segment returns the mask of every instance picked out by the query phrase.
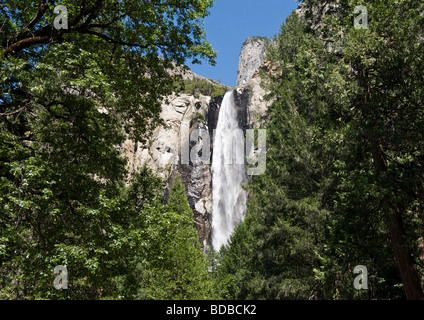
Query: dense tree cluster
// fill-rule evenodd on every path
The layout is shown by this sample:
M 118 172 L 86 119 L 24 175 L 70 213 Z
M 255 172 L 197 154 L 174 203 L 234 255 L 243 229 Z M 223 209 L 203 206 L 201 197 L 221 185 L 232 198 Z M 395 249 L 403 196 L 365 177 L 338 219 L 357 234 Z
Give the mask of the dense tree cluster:
M 60 1 L 67 10 L 67 28 L 57 28 L 54 23 L 58 15 L 53 1 L 0 1 L 0 298 L 22 299 L 53 298 L 95 299 L 100 298 L 143 298 L 147 299 L 204 298 L 209 296 L 206 260 L 194 239 L 193 219 L 180 183 L 176 184 L 169 205 L 164 202 L 161 182 L 146 168 L 127 182 L 126 162 L 121 155 L 120 148 L 125 136 L 144 143 L 153 129 L 161 123 L 160 110 L 162 99 L 171 93 L 180 80 L 168 70 L 190 59 L 195 62 L 202 57 L 213 62 L 215 54 L 205 39 L 203 20 L 212 4 L 211 0 L 132 0 Z M 68 268 L 68 290 L 56 290 L 53 286 L 53 270 L 59 264 Z
M 247 187 L 251 195 L 246 220 L 236 229 L 229 246 L 223 250 L 215 276 L 226 298 L 259 299 L 423 299 L 423 234 L 424 220 L 422 198 L 424 191 L 424 107 L 424 33 L 424 4 L 420 1 L 341 1 L 304 1 L 303 18 L 294 13 L 287 19 L 277 38 L 277 48 L 270 48 L 268 58 L 281 72 L 270 74 L 263 72 L 264 84 L 273 103 L 265 119 L 268 132 L 267 169 L 265 175 L 254 177 Z M 353 271 L 357 265 L 367 266 L 369 274 L 369 290 L 355 290 L 353 283 L 356 276 Z M 354 28 L 356 5 L 365 5 L 369 15 L 367 28 Z

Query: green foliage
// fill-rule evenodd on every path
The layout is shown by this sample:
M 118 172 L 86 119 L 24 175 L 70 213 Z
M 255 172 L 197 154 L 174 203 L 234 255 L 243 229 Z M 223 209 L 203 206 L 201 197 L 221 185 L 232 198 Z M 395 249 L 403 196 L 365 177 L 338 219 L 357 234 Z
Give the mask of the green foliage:
M 216 276 L 222 288 L 222 296 L 230 298 L 297 299 L 402 299 L 408 296 L 402 289 L 414 275 L 395 262 L 405 256 L 412 257 L 412 270 L 416 269 L 418 278 L 422 280 L 422 263 L 418 246 L 422 246 L 423 214 L 421 203 L 424 147 L 422 102 L 424 98 L 423 58 L 423 2 L 373 1 L 365 2 L 371 17 L 368 31 L 353 28 L 354 1 L 340 1 L 331 14 L 320 18 L 312 8 L 321 5 L 312 1 L 304 1 L 306 16 L 323 25 L 317 31 L 293 14 L 287 20 L 277 38 L 277 46 L 269 51 L 268 58 L 283 74 L 261 72 L 269 98 L 273 103 L 266 116 L 268 145 L 266 174 L 252 179 L 247 188 L 251 195 L 246 219 L 236 230 L 228 247 L 223 250 Z M 368 266 L 370 291 L 360 291 L 353 289 L 353 268 L 358 265 Z M 393 216 L 401 220 L 393 224 Z
M 172 186 L 168 206 L 161 205 L 163 200 L 160 181 L 152 175 L 150 171 L 144 168 L 126 194 L 128 195 L 123 201 L 129 209 L 129 216 L 134 217 L 131 224 L 132 233 L 131 237 L 133 245 L 130 252 L 126 254 L 128 261 L 124 264 L 129 268 L 116 278 L 117 295 L 125 299 L 186 300 L 191 299 L 209 299 L 214 297 L 211 279 L 207 269 L 207 260 L 200 247 L 197 231 L 193 224 L 193 214 L 187 199 L 184 186 L 178 178 Z M 147 190 L 151 195 L 150 199 L 145 197 L 134 200 L 133 196 L 141 190 Z
M 203 299 L 210 299 L 214 298 L 214 293 L 212 285 L 212 280 L 207 268 L 208 264 L 207 259 L 201 248 L 197 230 L 194 226 L 193 212 L 190 207 L 186 195 L 186 190 L 179 177 L 177 177 L 172 186 L 170 196 L 168 202 L 168 209 L 177 213 L 181 221 L 176 227 L 174 238 L 171 244 L 168 248 L 170 256 L 168 260 L 169 266 L 169 271 L 159 278 L 161 282 L 158 287 L 165 288 L 170 285 L 172 289 L 172 294 L 167 293 L 167 295 L 160 297 L 164 299 L 177 299 L 175 300 L 188 299 L 196 300 Z
M 203 116 L 204 115 L 198 112 L 194 113 L 191 117 L 191 121 L 194 122 L 192 121 L 197 121 L 204 122 L 205 121 L 205 117 Z
M 164 274 L 182 280 L 186 275 L 182 269 L 175 271 L 170 266 L 179 259 L 167 246 L 190 249 L 190 245 L 175 235 L 188 218 L 167 208 L 162 198 L 162 183 L 145 168 L 126 185 L 126 163 L 119 151 L 126 137 L 145 143 L 152 130 L 162 122 L 160 118 L 162 97 L 172 93 L 178 78 L 167 71 L 189 59 L 196 62 L 204 58 L 213 63 L 215 54 L 205 39 L 203 20 L 212 4 L 210 0 L 179 1 L 170 3 L 155 1 L 95 1 L 61 1 L 68 8 L 69 30 L 57 30 L 53 27 L 54 3 L 44 1 L 2 1 L 0 20 L 0 187 L 0 298 L 27 299 L 69 299 L 191 297 L 178 288 L 162 287 L 162 293 L 149 282 L 160 282 Z M 69 290 L 58 291 L 53 286 L 53 270 L 56 265 L 66 265 L 69 273 Z M 199 288 L 197 297 L 204 293 Z M 165 261 L 169 265 L 161 269 Z
M 183 93 L 187 94 L 198 95 L 200 94 L 213 97 L 223 95 L 228 91 L 228 87 L 215 85 L 206 81 L 199 80 L 195 79 L 197 80 L 185 80 L 184 83 L 185 85 Z

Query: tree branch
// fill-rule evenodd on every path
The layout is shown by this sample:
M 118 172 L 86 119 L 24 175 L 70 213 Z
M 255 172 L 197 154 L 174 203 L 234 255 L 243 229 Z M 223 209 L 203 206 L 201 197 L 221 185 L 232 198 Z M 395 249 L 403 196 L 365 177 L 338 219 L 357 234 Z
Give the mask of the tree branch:
M 0 113 L 0 117 L 4 117 L 16 114 L 17 113 L 19 113 L 26 109 L 26 106 L 25 106 L 23 107 L 22 107 L 17 110 L 11 112 L 5 113 Z
M 110 43 L 121 45 L 130 46 L 132 47 L 147 48 L 147 46 L 139 44 L 126 42 L 125 41 L 117 40 L 113 39 L 106 35 L 92 30 L 87 30 L 81 29 L 83 30 L 78 30 L 83 34 L 89 34 L 94 35 L 100 38 L 105 40 Z
M 86 1 L 84 0 L 82 0 L 81 5 L 80 4 L 81 9 L 78 15 L 71 21 L 69 25 L 71 27 L 75 25 L 83 18 L 85 13 L 86 13 L 85 8 Z
M 35 15 L 27 25 L 21 29 L 17 38 L 20 39 L 21 39 L 22 35 L 24 34 L 25 30 L 29 29 L 35 26 L 35 25 L 42 17 L 46 11 L 47 9 L 47 1 L 45 0 L 41 0 L 40 6 L 36 14 Z
M 10 54 L 15 54 L 20 51 L 33 45 L 40 44 L 48 43 L 50 38 L 51 37 L 45 36 L 35 36 L 37 37 L 27 38 L 14 43 L 3 51 L 3 58 Z

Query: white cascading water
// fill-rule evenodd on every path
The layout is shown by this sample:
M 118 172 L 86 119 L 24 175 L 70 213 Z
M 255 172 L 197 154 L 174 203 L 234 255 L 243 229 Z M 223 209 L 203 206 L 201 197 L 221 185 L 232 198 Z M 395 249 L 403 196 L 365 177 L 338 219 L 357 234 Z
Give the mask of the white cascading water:
M 234 91 L 229 91 L 225 95 L 223 100 L 215 133 L 212 167 L 213 211 L 212 209 L 212 244 L 215 250 L 219 250 L 222 245 L 226 245 L 232 233 L 239 222 L 244 219 L 246 208 L 246 192 L 242 188 L 242 184 L 246 183 L 246 174 L 244 162 L 244 137 L 242 129 L 239 126 L 234 101 Z

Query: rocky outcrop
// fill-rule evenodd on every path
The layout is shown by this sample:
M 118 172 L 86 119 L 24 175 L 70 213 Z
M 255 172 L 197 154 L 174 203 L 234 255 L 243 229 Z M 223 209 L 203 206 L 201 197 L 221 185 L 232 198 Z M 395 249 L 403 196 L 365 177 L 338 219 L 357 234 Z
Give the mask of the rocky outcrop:
M 207 118 L 209 128 L 209 132 L 211 144 L 211 150 L 210 163 L 212 163 L 212 159 L 214 147 L 214 130 L 216 130 L 217 126 L 220 108 L 221 105 L 223 100 L 223 96 L 218 96 L 213 99 L 212 100 L 209 107 L 208 120 Z
M 189 69 L 187 68 L 188 69 L 184 69 L 182 72 L 181 71 L 183 80 L 197 80 L 206 82 L 216 86 L 226 87 L 221 83 L 213 79 L 211 79 L 198 75 Z
M 200 95 L 176 94 L 167 98 L 169 103 L 163 103 L 161 116 L 166 125 L 157 128 L 152 135 L 148 146 L 144 147 L 138 143 L 127 139 L 124 145 L 124 152 L 128 160 L 131 172 L 138 171 L 142 166 L 147 165 L 164 181 L 164 192 L 166 199 L 169 195 L 170 187 L 178 174 L 186 187 L 188 199 L 194 214 L 195 224 L 199 231 L 199 237 L 206 248 L 209 240 L 210 230 L 210 217 L 212 209 L 212 177 L 209 163 L 194 163 L 189 156 L 194 148 L 205 149 L 210 148 L 208 122 L 211 97 Z M 197 129 L 203 134 L 197 137 L 192 133 Z M 193 141 L 190 140 L 190 134 Z
M 265 100 L 266 91 L 262 88 L 261 83 L 262 80 L 259 74 L 259 72 L 255 72 L 254 76 L 243 86 L 236 88 L 235 102 L 236 106 L 239 106 L 243 111 L 239 115 L 240 126 L 245 130 L 248 129 L 261 128 L 263 124 L 263 118 L 271 103 L 271 102 Z
M 271 103 L 265 100 L 266 92 L 261 85 L 261 79 L 259 71 L 261 69 L 274 74 L 277 70 L 277 66 L 271 66 L 269 61 L 266 60 L 266 56 L 268 47 L 276 45 L 275 39 L 269 39 L 265 37 L 250 37 L 243 43 L 240 54 L 237 76 L 237 80 L 235 100 L 236 105 L 244 109 L 244 113 L 239 113 L 239 118 L 241 126 L 244 130 L 250 128 L 260 128 L 262 123 L 262 118 L 265 114 Z
M 305 20 L 307 27 L 314 31 L 318 30 L 324 26 L 324 16 L 329 15 L 337 15 L 338 8 L 340 7 L 340 4 L 336 2 L 329 3 L 325 1 L 320 1 L 304 0 L 298 7 L 295 11 L 297 15 L 301 18 Z M 318 33 L 319 39 L 321 34 L 319 31 Z
M 264 61 L 266 54 L 266 50 L 268 46 L 273 44 L 273 40 L 263 37 L 250 37 L 243 43 L 240 54 L 238 70 L 237 75 L 237 81 L 236 86 L 238 87 L 246 85 L 252 78 L 256 72 L 262 65 Z
M 146 149 L 141 145 L 130 140 L 126 141 L 124 147 L 130 166 L 130 170 L 137 170 L 144 165 L 148 166 L 159 175 L 162 179 L 167 180 L 172 172 L 182 160 L 181 157 L 181 147 L 188 144 L 188 134 L 183 134 L 189 132 L 191 127 L 200 120 L 206 118 L 208 113 L 211 97 L 200 95 L 196 97 L 192 95 L 182 94 L 175 94 L 167 98 L 169 102 L 162 105 L 161 117 L 165 122 L 165 126 L 158 127 L 153 133 L 150 139 L 150 144 Z

